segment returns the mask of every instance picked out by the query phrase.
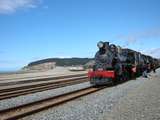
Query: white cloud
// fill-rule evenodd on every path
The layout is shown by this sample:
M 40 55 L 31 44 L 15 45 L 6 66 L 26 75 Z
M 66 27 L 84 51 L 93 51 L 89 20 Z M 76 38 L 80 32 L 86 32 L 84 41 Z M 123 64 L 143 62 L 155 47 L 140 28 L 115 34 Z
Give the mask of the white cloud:
M 73 58 L 71 56 L 63 55 L 59 55 L 59 56 L 54 57 L 56 58 Z
M 135 44 L 140 43 L 141 40 L 145 39 L 156 38 L 160 38 L 160 28 L 154 28 L 152 29 L 147 30 L 143 31 L 142 31 L 135 33 L 134 33 L 127 35 L 118 35 L 117 38 L 123 40 L 124 42 L 124 46 L 122 47 L 126 47 L 126 46 Z
M 142 53 L 152 56 L 158 58 L 160 58 L 160 48 L 152 48 L 154 49 L 150 49 L 142 51 Z
M 42 0 L 0 0 L 0 13 L 2 14 L 6 14 L 15 12 L 17 10 L 25 8 L 33 8 L 37 7 L 38 4 L 42 2 Z

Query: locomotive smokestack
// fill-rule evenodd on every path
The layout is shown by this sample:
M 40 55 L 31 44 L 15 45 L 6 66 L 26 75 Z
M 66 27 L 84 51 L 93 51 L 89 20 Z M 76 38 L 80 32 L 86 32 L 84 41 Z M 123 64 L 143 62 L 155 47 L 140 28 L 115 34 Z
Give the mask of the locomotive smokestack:
M 109 49 L 109 42 L 104 42 L 106 49 Z

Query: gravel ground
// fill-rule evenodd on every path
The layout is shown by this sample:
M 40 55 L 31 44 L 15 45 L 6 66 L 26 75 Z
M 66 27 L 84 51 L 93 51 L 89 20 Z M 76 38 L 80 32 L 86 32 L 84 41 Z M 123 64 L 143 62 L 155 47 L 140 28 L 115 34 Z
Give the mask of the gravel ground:
M 132 80 L 122 84 L 112 87 L 107 88 L 92 94 L 77 99 L 66 103 L 57 107 L 48 109 L 49 110 L 42 111 L 36 114 L 23 118 L 23 120 L 141 120 L 142 118 L 145 120 L 159 120 L 160 118 L 160 98 L 159 94 L 160 90 L 159 84 L 160 86 L 160 68 L 157 73 L 158 74 L 151 75 L 150 78 L 139 78 L 136 80 Z
M 19 73 L 15 74 L 17 73 L 10 74 L 6 75 L 8 74 L 0 74 L 0 82 L 7 81 L 12 81 L 25 80 L 39 78 L 46 77 L 51 76 L 49 77 L 53 76 L 52 77 L 56 76 L 71 75 L 76 74 L 87 73 L 87 71 L 69 71 L 69 67 L 56 67 L 55 69 L 46 71 L 42 71 L 27 73 Z
M 152 76 L 152 79 L 148 80 L 145 84 L 143 84 L 139 87 L 133 91 L 129 92 L 126 96 L 117 103 L 112 110 L 108 115 L 103 116 L 103 120 L 160 120 L 160 75 L 158 76 Z
M 2 110 L 13 107 L 27 103 L 29 103 L 39 100 L 47 98 L 58 95 L 72 91 L 78 90 L 90 86 L 90 83 L 89 82 L 85 82 L 85 83 L 78 84 L 65 87 L 54 89 L 41 92 L 39 92 L 32 94 L 25 95 L 9 99 L 1 100 L 0 103 L 0 110 Z

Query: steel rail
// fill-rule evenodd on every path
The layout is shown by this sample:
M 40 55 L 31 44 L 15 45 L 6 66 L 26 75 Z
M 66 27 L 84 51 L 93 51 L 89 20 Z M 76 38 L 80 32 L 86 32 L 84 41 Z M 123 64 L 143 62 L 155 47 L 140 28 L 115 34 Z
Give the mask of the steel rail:
M 35 114 L 33 113 L 39 112 L 48 108 L 53 107 L 74 99 L 81 97 L 85 95 L 90 94 L 94 92 L 98 91 L 105 88 L 106 87 L 97 88 L 89 87 L 87 88 L 86 88 L 79 90 L 74 91 L 60 95 L 49 98 L 42 100 L 27 104 L 11 108 L 5 110 L 1 110 L 0 113 L 0 120 L 11 120 L 18 119 L 24 117 L 28 115 Z
M 47 90 L 54 89 L 67 86 L 81 83 L 89 81 L 90 80 L 85 77 L 80 77 L 78 78 L 73 78 L 65 80 L 57 81 L 47 82 L 43 84 L 30 85 L 26 86 L 17 87 L 16 89 L 16 87 L 8 89 L 2 89 L 0 93 L 0 100 L 14 97 L 18 97 L 17 96 L 29 94 L 43 91 Z

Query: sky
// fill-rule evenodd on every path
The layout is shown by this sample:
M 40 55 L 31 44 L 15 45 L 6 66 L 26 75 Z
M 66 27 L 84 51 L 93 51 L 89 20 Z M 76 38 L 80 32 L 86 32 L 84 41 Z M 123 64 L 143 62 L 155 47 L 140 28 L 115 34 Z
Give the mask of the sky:
M 98 49 L 96 45 L 98 41 L 108 41 L 111 43 L 136 50 L 154 57 L 160 58 L 160 0 L 0 0 L 0 71 L 13 70 L 17 70 L 28 64 L 28 63 L 33 61 L 47 58 L 58 57 L 62 58 L 67 57 L 94 57 L 95 53 Z

